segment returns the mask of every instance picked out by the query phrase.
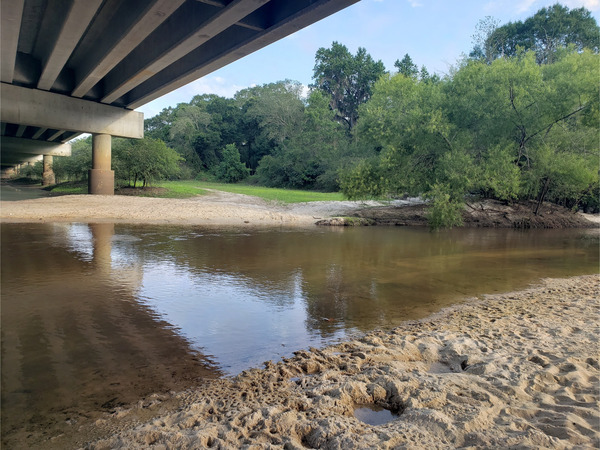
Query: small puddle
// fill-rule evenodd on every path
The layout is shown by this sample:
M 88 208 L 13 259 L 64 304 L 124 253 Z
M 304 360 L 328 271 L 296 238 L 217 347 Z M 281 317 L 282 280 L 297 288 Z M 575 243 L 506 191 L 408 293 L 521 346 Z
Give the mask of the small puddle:
M 365 405 L 357 405 L 354 411 L 354 416 L 359 420 L 370 425 L 383 425 L 399 417 L 399 414 L 391 411 L 380 406 L 372 404 Z

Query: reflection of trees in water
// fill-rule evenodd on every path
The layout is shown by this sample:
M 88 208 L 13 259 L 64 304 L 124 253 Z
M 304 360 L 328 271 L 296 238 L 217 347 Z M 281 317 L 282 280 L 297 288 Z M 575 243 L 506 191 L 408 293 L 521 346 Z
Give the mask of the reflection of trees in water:
M 151 393 L 182 389 L 204 378 L 218 377 L 220 373 L 209 358 L 191 349 L 189 343 L 180 337 L 171 325 L 158 319 L 154 313 L 135 300 L 141 279 L 140 266 L 112 275 L 110 252 L 113 224 L 92 225 L 94 255 L 90 261 L 78 257 L 86 254 L 63 242 L 61 246 L 55 239 L 69 235 L 56 232 L 56 225 L 37 226 L 2 224 L 2 267 L 2 439 L 10 438 L 11 432 L 52 423 L 64 425 L 65 417 L 51 418 L 53 414 L 75 408 L 81 413 L 133 402 Z M 46 249 L 40 253 L 40 241 L 47 243 Z
M 292 302 L 298 295 L 290 295 L 291 285 L 297 290 L 299 284 L 307 315 L 306 325 L 310 333 L 316 332 L 326 337 L 344 328 L 368 329 L 388 324 L 389 309 L 398 299 L 385 297 L 404 278 L 409 278 L 412 282 L 419 269 L 416 265 L 418 259 L 432 252 L 424 242 L 431 239 L 426 231 L 417 231 L 404 240 L 398 240 L 397 234 L 385 232 L 377 233 L 366 233 L 356 230 L 334 233 L 327 231 L 297 232 L 284 232 L 224 233 L 216 235 L 199 233 L 195 236 L 175 227 L 172 232 L 176 239 L 167 239 L 163 236 L 149 234 L 150 242 L 143 246 L 144 258 L 154 260 L 157 254 L 168 254 L 175 264 L 197 274 L 225 273 L 235 277 L 237 281 L 256 291 L 266 293 L 261 299 L 274 305 L 283 306 Z
M 260 299 L 275 306 L 284 306 L 299 298 L 304 302 L 307 314 L 306 325 L 309 332 L 329 336 L 341 329 L 369 329 L 394 325 L 403 320 L 419 318 L 431 313 L 455 299 L 486 292 L 507 291 L 529 282 L 539 273 L 543 276 L 556 266 L 556 261 L 575 261 L 581 258 L 577 253 L 579 246 L 572 233 L 564 235 L 567 244 L 549 236 L 561 236 L 560 231 L 523 233 L 510 230 L 492 230 L 470 229 L 433 233 L 423 229 L 345 229 L 340 233 L 327 230 L 263 232 L 211 232 L 174 227 L 168 232 L 177 239 L 167 239 L 165 235 L 148 233 L 149 244 L 139 248 L 143 257 L 152 260 L 157 253 L 195 274 L 227 273 L 252 290 L 265 293 Z M 289 295 L 300 290 L 300 295 Z M 565 270 L 554 272 L 561 275 Z

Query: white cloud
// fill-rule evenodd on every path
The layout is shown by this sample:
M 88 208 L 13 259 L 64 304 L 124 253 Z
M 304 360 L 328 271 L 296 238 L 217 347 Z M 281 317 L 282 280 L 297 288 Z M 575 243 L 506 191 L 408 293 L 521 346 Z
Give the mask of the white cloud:
M 412 8 L 421 7 L 423 6 L 423 3 L 419 0 L 408 0 L 408 1 Z
M 301 93 L 301 97 L 305 99 L 309 96 L 311 89 L 309 86 L 303 84 L 302 87 Z

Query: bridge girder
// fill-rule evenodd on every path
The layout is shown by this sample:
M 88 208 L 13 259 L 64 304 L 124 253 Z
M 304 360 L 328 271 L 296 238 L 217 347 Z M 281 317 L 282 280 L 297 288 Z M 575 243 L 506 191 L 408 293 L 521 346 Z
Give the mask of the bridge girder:
M 41 142 L 67 142 L 82 133 L 103 134 L 128 137 L 141 137 L 143 133 L 143 115 L 132 110 L 274 42 L 348 6 L 360 0 L 21 0 L 0 0 L 1 40 L 0 68 L 1 94 L 0 135 Z

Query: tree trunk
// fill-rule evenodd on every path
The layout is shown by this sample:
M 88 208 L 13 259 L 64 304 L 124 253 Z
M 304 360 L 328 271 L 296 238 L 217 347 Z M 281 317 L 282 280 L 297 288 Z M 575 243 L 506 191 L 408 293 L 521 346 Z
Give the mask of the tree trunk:
M 543 187 L 539 194 L 537 203 L 534 211 L 534 215 L 538 216 L 539 209 L 544 200 L 549 188 L 550 179 L 548 176 L 545 180 L 544 186 Z

